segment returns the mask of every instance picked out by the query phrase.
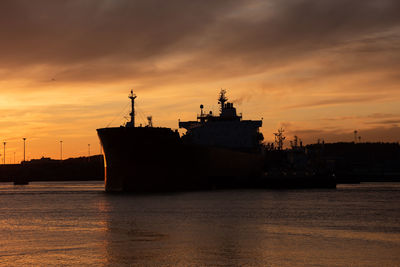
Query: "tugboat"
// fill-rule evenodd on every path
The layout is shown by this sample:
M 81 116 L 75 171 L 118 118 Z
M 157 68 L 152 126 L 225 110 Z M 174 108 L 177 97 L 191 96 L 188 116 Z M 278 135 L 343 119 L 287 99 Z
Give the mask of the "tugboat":
M 136 96 L 132 90 L 129 96 L 131 103 L 130 121 L 124 126 L 96 129 L 104 151 L 105 157 L 105 192 L 131 192 L 144 193 L 191 190 L 200 190 L 216 188 L 227 188 L 247 186 L 256 178 L 262 175 L 263 158 L 261 152 L 262 135 L 259 131 L 263 121 L 242 120 L 242 115 L 237 115 L 233 103 L 228 103 L 225 90 L 221 90 L 219 97 L 220 113 L 217 117 L 210 113 L 203 113 L 203 105 L 200 106 L 201 112 L 196 121 L 179 122 L 179 127 L 188 130 L 181 138 L 178 131 L 163 127 L 152 127 L 151 123 L 145 127 L 135 127 L 135 102 Z

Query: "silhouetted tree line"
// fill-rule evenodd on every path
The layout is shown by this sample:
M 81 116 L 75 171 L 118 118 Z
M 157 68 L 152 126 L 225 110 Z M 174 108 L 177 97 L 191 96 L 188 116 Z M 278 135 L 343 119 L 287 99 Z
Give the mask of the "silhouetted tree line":
M 49 158 L 34 159 L 30 161 L 26 161 L 19 164 L 0 165 L 0 182 L 9 182 L 14 181 L 17 179 L 26 179 L 29 181 L 66 181 L 89 180 L 104 180 L 104 161 L 102 155 L 94 155 L 96 156 L 87 157 L 71 158 L 64 160 L 56 160 Z

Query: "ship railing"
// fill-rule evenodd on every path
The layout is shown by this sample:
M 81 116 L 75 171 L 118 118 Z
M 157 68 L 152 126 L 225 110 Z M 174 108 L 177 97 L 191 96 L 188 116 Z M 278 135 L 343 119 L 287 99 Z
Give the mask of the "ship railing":
M 206 114 L 197 114 L 197 118 L 198 120 L 205 119 L 210 118 L 208 117 L 212 116 L 212 114 L 204 113 Z

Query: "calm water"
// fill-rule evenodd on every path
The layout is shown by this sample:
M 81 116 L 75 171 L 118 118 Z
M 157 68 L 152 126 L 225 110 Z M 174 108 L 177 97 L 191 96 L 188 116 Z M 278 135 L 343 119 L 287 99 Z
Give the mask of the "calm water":
M 69 183 L 35 183 L 25 186 L 16 186 L 9 184 L 0 184 L 0 265 L 13 266 L 79 265 L 106 266 L 308 266 L 400 266 L 400 184 L 366 184 L 341 186 L 336 190 L 254 191 L 219 191 L 143 196 L 121 195 L 108 195 L 103 192 L 103 184 L 98 182 Z

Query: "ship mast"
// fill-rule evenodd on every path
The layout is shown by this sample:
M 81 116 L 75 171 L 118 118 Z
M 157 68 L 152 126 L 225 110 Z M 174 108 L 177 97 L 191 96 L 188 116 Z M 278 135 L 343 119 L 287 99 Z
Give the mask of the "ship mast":
M 221 113 L 224 109 L 224 106 L 226 101 L 228 100 L 226 96 L 226 90 L 222 89 L 221 89 L 218 100 L 220 102 L 218 102 L 221 106 Z
M 131 90 L 131 92 L 129 96 L 129 97 L 131 100 L 131 114 L 130 112 L 131 121 L 126 125 L 129 125 L 131 127 L 135 127 L 135 115 L 134 102 L 137 96 L 134 93 L 133 95 L 133 90 Z

